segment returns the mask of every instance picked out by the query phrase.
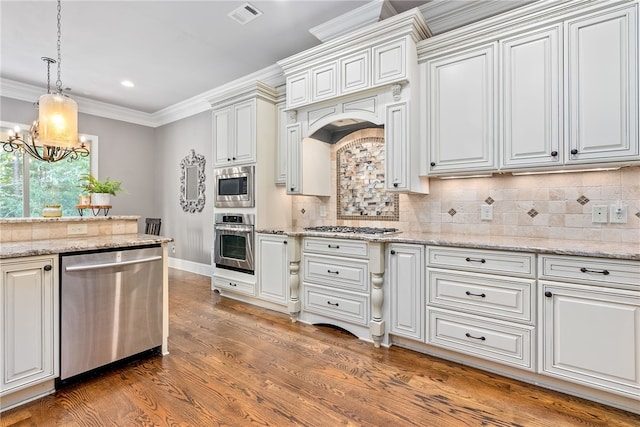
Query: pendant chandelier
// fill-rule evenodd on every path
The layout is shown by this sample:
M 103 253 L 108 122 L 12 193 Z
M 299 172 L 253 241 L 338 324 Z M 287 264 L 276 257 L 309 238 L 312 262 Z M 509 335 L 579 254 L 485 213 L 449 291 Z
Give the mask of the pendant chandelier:
M 89 152 L 84 142 L 78 140 L 77 122 L 78 114 L 77 103 L 63 93 L 61 77 L 61 0 L 57 1 L 57 61 L 47 57 L 41 57 L 47 63 L 47 93 L 40 96 L 37 104 L 39 109 L 38 120 L 34 121 L 29 132 L 29 138 L 25 139 L 20 133 L 19 127 L 8 132 L 8 141 L 2 143 L 5 152 L 25 152 L 36 159 L 47 162 L 55 162 L 65 159 L 70 161 L 89 156 Z M 50 66 L 57 63 L 57 76 L 55 92 L 51 93 L 50 82 Z

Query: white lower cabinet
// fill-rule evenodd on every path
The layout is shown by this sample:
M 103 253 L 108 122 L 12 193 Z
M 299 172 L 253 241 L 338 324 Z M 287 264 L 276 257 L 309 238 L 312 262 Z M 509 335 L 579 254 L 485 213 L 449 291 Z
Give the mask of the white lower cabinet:
M 385 338 L 385 322 L 382 310 L 384 299 L 383 285 L 384 261 L 383 244 L 358 240 L 308 237 L 303 239 L 301 262 L 302 274 L 303 304 L 301 318 L 305 322 L 331 324 L 344 328 L 360 338 L 365 339 L 371 338 L 377 348 Z
M 255 283 L 229 277 L 225 277 L 213 276 L 212 281 L 213 288 L 223 290 L 232 291 L 232 292 L 251 296 L 255 296 Z
M 33 386 L 58 376 L 59 368 L 58 358 L 59 352 L 59 320 L 58 258 L 52 255 L 0 260 L 1 283 L 0 288 L 0 396 L 4 396 L 18 390 Z
M 288 298 L 288 273 L 289 275 L 287 260 L 287 236 L 282 235 L 262 234 L 257 234 L 257 247 L 258 297 L 261 299 L 280 304 L 287 304 Z
M 535 359 L 536 330 L 535 325 L 535 300 L 532 296 L 535 288 L 535 255 L 527 253 L 456 248 L 427 247 L 427 330 L 426 343 L 496 362 L 532 371 L 536 370 Z
M 565 257 L 541 256 L 539 289 L 541 330 L 540 348 L 541 360 L 540 373 L 640 400 L 640 262 Z M 550 281 L 550 279 L 561 280 L 564 272 L 565 282 Z M 608 281 L 608 285 L 601 282 Z
M 422 341 L 424 340 L 424 307 L 425 303 L 424 280 L 424 246 L 420 245 L 394 243 L 389 245 L 387 249 L 387 279 L 389 284 L 390 324 L 389 332 L 401 336 Z

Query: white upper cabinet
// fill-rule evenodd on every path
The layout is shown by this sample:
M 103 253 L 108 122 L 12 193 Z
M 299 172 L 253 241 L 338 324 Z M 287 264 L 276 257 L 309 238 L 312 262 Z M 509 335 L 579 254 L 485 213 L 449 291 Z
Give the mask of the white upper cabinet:
M 427 60 L 423 69 L 426 74 L 427 93 L 425 99 L 428 125 L 429 170 L 430 174 L 452 173 L 470 171 L 492 171 L 497 169 L 495 151 L 496 82 L 497 78 L 495 61 L 496 43 L 480 46 Z
M 285 108 L 285 102 L 283 101 L 276 106 L 277 110 L 277 118 L 278 122 L 277 131 L 276 148 L 275 183 L 279 185 L 286 185 L 287 165 L 287 127 L 288 123 L 287 114 L 284 110 Z
M 366 51 L 345 57 L 340 59 L 340 92 L 346 94 L 369 88 L 370 76 L 370 53 L 367 49 Z
M 337 62 L 332 62 L 330 64 L 312 69 L 311 72 L 312 102 L 334 97 L 338 94 L 337 85 Z
M 215 167 L 219 167 L 230 166 L 255 162 L 256 139 L 255 100 L 250 100 L 222 108 L 213 112 L 213 136 Z
M 600 161 L 610 161 L 639 158 L 638 125 L 638 4 L 607 12 L 601 12 L 565 22 L 566 38 L 567 111 L 568 125 L 566 131 L 571 154 L 566 163 L 578 163 Z
M 429 176 L 466 175 L 491 172 L 548 171 L 579 169 L 640 163 L 640 145 L 638 134 L 638 2 L 570 2 L 559 8 L 551 8 L 541 3 L 535 3 L 474 25 L 458 29 L 417 43 L 418 58 L 422 75 L 423 111 L 422 139 L 427 143 L 426 169 Z
M 560 95 L 561 91 L 561 46 L 562 26 L 559 24 L 549 28 L 516 36 L 500 41 L 501 61 L 501 91 L 502 118 L 501 127 L 502 156 L 501 163 L 502 169 L 533 165 L 561 165 L 565 154 L 562 148 Z
M 374 86 L 405 79 L 407 76 L 407 52 L 406 39 L 399 40 L 372 47 L 373 63 L 373 82 Z
M 310 71 L 304 71 L 306 72 L 299 73 L 286 79 L 286 103 L 288 108 L 295 107 L 308 104 L 310 101 Z

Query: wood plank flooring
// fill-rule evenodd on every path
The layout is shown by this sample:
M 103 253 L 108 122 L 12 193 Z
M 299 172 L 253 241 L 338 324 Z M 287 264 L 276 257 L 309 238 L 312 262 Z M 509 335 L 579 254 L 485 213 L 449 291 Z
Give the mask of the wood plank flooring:
M 372 344 L 361 341 L 344 332 L 327 327 L 291 323 L 288 316 L 224 298 L 209 290 L 210 278 L 170 269 L 170 356 L 154 356 L 119 367 L 88 381 L 62 389 L 51 395 L 1 414 L 1 426 L 399 426 L 640 426 L 640 416 L 570 396 L 536 387 L 397 347 L 375 349 Z

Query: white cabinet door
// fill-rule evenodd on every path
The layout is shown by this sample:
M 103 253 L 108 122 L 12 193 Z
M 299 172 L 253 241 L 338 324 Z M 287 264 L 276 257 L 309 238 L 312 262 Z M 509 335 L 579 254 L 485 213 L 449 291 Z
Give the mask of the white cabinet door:
M 400 244 L 390 244 L 388 251 L 388 278 L 390 289 L 390 313 L 391 321 L 390 332 L 409 338 L 424 341 L 424 332 L 423 328 L 425 308 L 424 281 L 424 247 L 420 245 Z
M 305 71 L 305 72 L 287 77 L 286 82 L 286 100 L 287 108 L 289 108 L 307 104 L 310 102 L 310 82 L 309 71 Z
M 370 50 L 365 51 L 340 59 L 340 91 L 341 95 L 347 94 L 368 88 L 370 80 Z
M 638 3 L 610 12 L 603 12 L 566 22 L 566 27 L 567 97 L 567 112 L 568 122 L 567 135 L 569 155 L 566 163 L 601 162 L 639 158 L 638 125 Z
M 287 126 L 288 122 L 287 115 L 285 111 L 285 103 L 283 102 L 277 106 L 277 117 L 278 121 L 276 145 L 275 183 L 278 184 L 286 185 L 287 167 Z
M 385 150 L 386 162 L 385 160 L 386 188 L 389 190 L 407 190 L 409 183 L 410 166 L 409 157 L 409 149 L 408 104 L 404 102 L 399 104 L 387 105 L 386 110 L 385 135 Z
M 0 346 L 2 365 L 0 369 L 0 394 L 26 387 L 55 378 L 58 374 L 58 317 L 57 256 L 27 258 L 2 262 L 0 269 L 2 278 L 0 292 L 0 329 L 1 333 Z
M 214 162 L 216 167 L 230 165 L 232 161 L 232 153 L 230 150 L 232 143 L 233 134 L 232 131 L 232 111 L 231 107 L 213 111 L 213 134 L 214 156 Z
M 617 290 L 600 286 L 578 285 L 539 281 L 542 328 L 542 372 L 549 375 L 614 393 L 637 398 L 640 394 L 640 293 L 636 291 Z
M 288 300 L 288 280 L 287 247 L 287 237 L 280 235 L 265 235 L 259 234 L 257 237 L 257 246 L 258 250 L 257 257 L 258 279 L 258 297 L 265 300 L 280 304 L 287 304 Z
M 373 65 L 373 85 L 375 86 L 406 78 L 407 74 L 407 52 L 406 39 L 402 39 L 372 47 Z
M 501 130 L 502 152 L 502 168 L 508 168 L 543 165 L 561 165 L 563 160 L 560 113 L 561 75 L 561 59 L 560 52 L 562 27 L 558 24 L 552 28 L 545 29 L 500 41 L 500 49 L 502 56 L 502 78 L 501 82 L 502 96 L 502 115 Z
M 338 85 L 337 78 L 337 62 L 332 62 L 331 64 L 315 68 L 311 70 L 311 80 L 312 94 L 311 101 L 315 102 L 337 96 L 337 89 Z
M 487 45 L 440 57 L 426 60 L 426 68 L 428 89 L 427 98 L 427 120 L 430 125 L 428 135 L 430 175 L 438 175 L 452 173 L 463 173 L 473 171 L 492 171 L 496 169 L 495 151 L 494 147 L 496 106 L 495 97 L 496 89 L 495 54 L 497 43 Z
M 287 194 L 300 194 L 301 190 L 301 127 L 300 123 L 287 125 L 286 129 L 287 151 L 287 164 L 286 187 Z
M 232 159 L 235 164 L 242 164 L 255 162 L 256 136 L 256 107 L 255 100 L 250 100 L 234 105 L 234 138 L 232 139 L 235 147 Z

